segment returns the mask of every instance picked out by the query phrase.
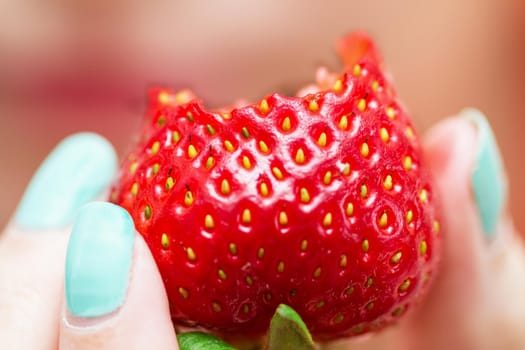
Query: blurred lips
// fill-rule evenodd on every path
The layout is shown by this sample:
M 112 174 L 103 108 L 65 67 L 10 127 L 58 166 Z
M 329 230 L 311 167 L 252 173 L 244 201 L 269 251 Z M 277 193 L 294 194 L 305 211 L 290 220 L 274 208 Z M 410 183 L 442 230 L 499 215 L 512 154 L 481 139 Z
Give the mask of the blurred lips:
M 18 92 L 34 101 L 45 101 L 49 103 L 88 104 L 112 104 L 132 99 L 139 89 L 145 89 L 144 85 L 130 79 L 119 78 L 102 74 L 80 75 L 71 75 L 51 71 L 32 79 L 28 79 L 22 82 L 18 86 Z
M 72 103 L 109 103 L 126 100 L 132 97 L 131 87 L 133 84 L 124 80 L 112 80 L 105 76 L 95 76 L 89 77 L 70 77 L 52 76 L 41 81 L 36 81 L 28 86 L 28 92 L 33 98 L 42 99 L 49 101 L 61 102 L 68 101 Z
M 121 103 L 143 95 L 147 85 L 146 80 L 142 78 L 140 67 L 134 67 L 124 61 L 117 65 L 112 61 L 83 62 L 76 60 L 70 61 L 56 55 L 53 59 L 49 57 L 38 60 L 33 57 L 32 59 L 20 57 L 15 61 L 13 56 L 10 63 L 0 68 L 0 74 L 3 78 L 0 83 L 9 94 L 15 98 L 31 99 L 32 103 L 84 105 L 88 104 L 92 105 Z

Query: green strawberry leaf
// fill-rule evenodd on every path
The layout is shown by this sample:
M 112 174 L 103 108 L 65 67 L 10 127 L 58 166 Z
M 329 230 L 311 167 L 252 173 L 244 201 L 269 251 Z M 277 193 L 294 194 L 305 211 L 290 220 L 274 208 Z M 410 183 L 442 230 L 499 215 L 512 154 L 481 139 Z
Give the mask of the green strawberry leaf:
M 307 327 L 297 312 L 290 307 L 284 304 L 280 304 L 277 309 L 271 321 L 266 348 L 268 350 L 315 350 L 317 348 Z
M 180 350 L 236 350 L 235 348 L 225 343 L 221 340 L 213 335 L 201 332 L 189 332 L 183 333 L 177 335 Z

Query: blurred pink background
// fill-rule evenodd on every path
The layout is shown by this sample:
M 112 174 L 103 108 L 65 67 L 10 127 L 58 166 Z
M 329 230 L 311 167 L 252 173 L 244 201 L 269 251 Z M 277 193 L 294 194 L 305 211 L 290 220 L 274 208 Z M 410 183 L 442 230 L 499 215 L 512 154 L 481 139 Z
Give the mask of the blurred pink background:
M 4 170 L 0 172 L 0 225 L 4 225 L 12 214 L 32 174 L 45 156 L 58 141 L 70 133 L 87 130 L 99 132 L 110 140 L 122 155 L 141 117 L 145 90 L 148 85 L 162 83 L 178 88 L 191 87 L 211 107 L 229 103 L 242 96 L 253 101 L 273 91 L 292 93 L 312 79 L 317 65 L 325 64 L 333 70 L 340 67 L 332 44 L 342 35 L 351 30 L 365 29 L 374 36 L 397 83 L 399 95 L 412 112 L 417 129 L 421 133 L 441 118 L 452 115 L 468 105 L 484 110 L 492 123 L 504 154 L 511 184 L 511 205 L 517 225 L 525 232 L 525 189 L 522 151 L 525 147 L 524 128 L 525 64 L 525 9 L 521 0 L 428 0 L 310 1 L 178 1 L 156 0 L 147 1 L 61 0 L 0 0 L 0 160 Z

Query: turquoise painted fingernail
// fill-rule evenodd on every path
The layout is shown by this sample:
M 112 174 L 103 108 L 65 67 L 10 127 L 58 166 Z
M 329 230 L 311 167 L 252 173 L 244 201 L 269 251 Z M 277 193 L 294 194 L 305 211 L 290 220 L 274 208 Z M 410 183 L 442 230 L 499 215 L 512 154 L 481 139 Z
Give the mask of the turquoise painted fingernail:
M 507 183 L 504 173 L 502 159 L 492 130 L 485 116 L 479 111 L 475 109 L 467 109 L 461 112 L 462 117 L 473 123 L 477 127 L 478 141 L 478 149 L 471 180 L 477 205 L 486 237 L 491 238 L 495 235 L 497 226 L 507 195 Z
M 80 133 L 68 137 L 56 146 L 34 175 L 18 208 L 15 218 L 16 223 L 23 228 L 34 229 L 60 228 L 71 224 L 82 205 L 95 199 L 109 184 L 116 170 L 117 160 L 113 147 L 102 137 L 92 133 Z
M 132 259 L 135 232 L 132 219 L 124 209 L 111 203 L 95 202 L 83 206 L 75 222 L 68 246 L 66 260 L 65 283 L 66 304 L 70 313 L 75 316 L 85 318 L 99 317 L 110 313 L 118 309 L 124 302 L 129 282 L 129 276 Z

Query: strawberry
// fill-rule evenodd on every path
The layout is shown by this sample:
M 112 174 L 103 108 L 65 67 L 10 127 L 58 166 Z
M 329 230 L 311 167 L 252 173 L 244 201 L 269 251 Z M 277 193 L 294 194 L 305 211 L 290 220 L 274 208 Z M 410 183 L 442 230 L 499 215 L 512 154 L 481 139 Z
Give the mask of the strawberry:
M 423 166 L 421 147 L 405 110 L 399 102 L 389 79 L 383 71 L 380 57 L 372 41 L 363 33 L 355 33 L 342 40 L 337 47 L 345 63 L 345 71 L 340 77 L 320 69 L 317 87 L 307 87 L 299 97 L 288 97 L 275 93 L 258 102 L 219 112 L 208 111 L 190 91 L 173 92 L 167 89 L 152 89 L 146 120 L 138 143 L 123 163 L 122 170 L 111 195 L 111 200 L 127 209 L 153 253 L 167 289 L 173 320 L 178 324 L 202 326 L 223 334 L 257 335 L 265 331 L 277 306 L 282 303 L 292 306 L 302 318 L 316 339 L 330 339 L 377 330 L 398 318 L 420 298 L 434 274 L 439 256 L 440 234 L 435 201 L 429 177 Z

